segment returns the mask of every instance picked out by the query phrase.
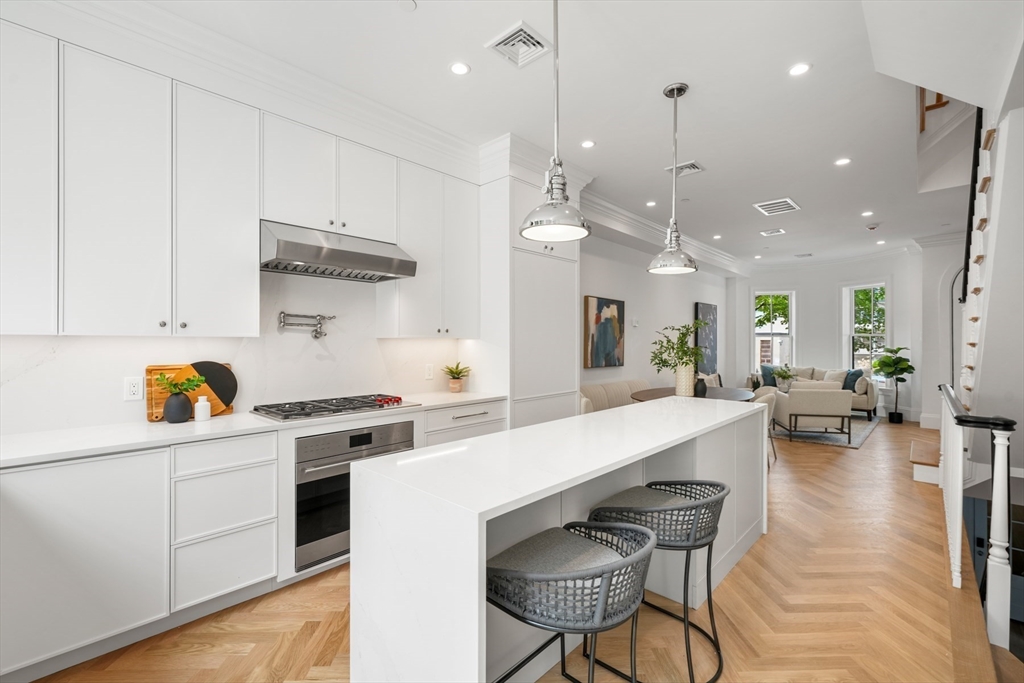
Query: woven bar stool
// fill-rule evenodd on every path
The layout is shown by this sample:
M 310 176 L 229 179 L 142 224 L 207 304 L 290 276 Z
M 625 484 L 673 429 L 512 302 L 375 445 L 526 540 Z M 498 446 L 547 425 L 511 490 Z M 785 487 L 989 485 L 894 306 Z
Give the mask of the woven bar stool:
M 556 634 L 500 677 L 497 683 L 504 683 L 558 639 L 561 644 L 561 675 L 575 683 L 581 683 L 565 671 L 565 634 L 588 634 L 593 636 L 595 649 L 597 633 L 611 629 L 632 618 L 631 666 L 635 681 L 637 617 L 651 556 L 657 542 L 655 533 L 647 528 L 627 523 L 574 522 L 559 528 L 548 529 L 517 544 L 487 561 L 487 601 L 520 621 Z M 595 655 L 590 656 L 588 682 L 593 683 Z
M 597 504 L 590 513 L 590 520 L 600 522 L 622 522 L 636 524 L 649 528 L 657 534 L 657 549 L 686 552 L 685 561 L 683 595 L 683 613 L 681 617 L 644 599 L 643 604 L 683 622 L 690 683 L 695 683 L 690 641 L 690 628 L 695 629 L 713 645 L 718 659 L 717 671 L 706 683 L 712 683 L 720 677 L 724 664 L 714 616 L 711 586 L 711 571 L 713 544 L 718 532 L 718 524 L 724 501 L 730 490 L 726 484 L 712 481 L 662 481 L 629 488 Z M 688 594 L 691 551 L 707 547 L 707 596 L 712 634 L 689 620 Z M 598 664 L 622 677 L 627 677 L 622 672 L 598 660 Z M 587 657 L 587 645 L 585 637 L 583 652 Z

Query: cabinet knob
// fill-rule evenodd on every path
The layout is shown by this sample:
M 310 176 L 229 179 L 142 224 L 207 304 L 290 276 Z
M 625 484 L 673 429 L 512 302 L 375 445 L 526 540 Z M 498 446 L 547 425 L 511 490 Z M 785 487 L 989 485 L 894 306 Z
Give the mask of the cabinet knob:
M 180 328 L 184 328 L 183 329 L 187 327 L 187 323 L 185 322 L 181 322 L 180 324 Z
M 347 227 L 347 223 L 343 221 L 342 223 L 341 221 L 340 227 L 344 228 Z
M 167 324 L 166 321 L 161 321 L 160 320 L 159 325 L 161 328 L 166 327 Z
M 438 334 L 439 332 L 440 334 L 441 330 L 439 327 L 437 330 Z
M 329 225 L 334 225 L 334 220 L 332 219 L 333 220 L 329 220 Z
M 449 330 L 447 327 L 445 330 L 445 333 L 448 333 L 449 331 Z
M 550 247 L 550 251 L 552 252 L 554 251 L 554 247 L 552 247 L 554 246 Z

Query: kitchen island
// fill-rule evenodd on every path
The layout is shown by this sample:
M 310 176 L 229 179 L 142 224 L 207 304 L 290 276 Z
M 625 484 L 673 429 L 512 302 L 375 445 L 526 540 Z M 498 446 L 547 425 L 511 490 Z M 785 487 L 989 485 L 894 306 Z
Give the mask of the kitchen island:
M 485 598 L 485 559 L 544 529 L 587 517 L 591 505 L 629 486 L 666 479 L 708 479 L 726 482 L 732 489 L 723 509 L 713 557 L 712 583 L 716 585 L 767 529 L 766 409 L 760 404 L 671 397 L 356 463 L 352 467 L 352 549 L 351 600 L 351 681 L 491 681 L 550 635 L 521 623 L 487 605 Z M 681 602 L 684 553 L 656 551 L 648 577 L 647 589 Z M 551 648 L 520 673 L 516 680 L 534 680 L 557 661 L 557 649 Z M 702 568 L 691 573 L 691 608 L 704 603 L 708 586 Z M 704 568 L 704 551 L 698 551 L 693 566 Z

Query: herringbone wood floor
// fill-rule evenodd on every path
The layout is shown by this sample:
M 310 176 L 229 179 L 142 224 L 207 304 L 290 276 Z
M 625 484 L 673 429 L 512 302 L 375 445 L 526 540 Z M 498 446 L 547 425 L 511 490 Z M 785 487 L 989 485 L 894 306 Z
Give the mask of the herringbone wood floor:
M 769 478 L 769 534 L 762 537 L 715 591 L 716 614 L 725 656 L 724 681 L 954 681 L 950 615 L 963 614 L 969 595 L 948 589 L 940 492 L 935 486 L 912 482 L 908 458 L 910 439 L 935 441 L 939 434 L 910 424 L 895 426 L 882 423 L 860 450 L 778 441 L 778 456 Z M 348 567 L 344 566 L 45 678 L 48 683 L 80 683 L 348 681 Z M 642 607 L 639 643 L 639 673 L 643 681 L 683 681 L 687 676 L 681 624 Z M 628 667 L 628 628 L 600 636 L 599 651 L 603 658 Z M 706 680 L 713 670 L 713 654 L 704 641 L 693 639 L 698 680 Z M 570 656 L 570 671 L 585 678 L 585 665 L 578 651 Z M 695 613 L 697 623 L 707 625 L 706 606 Z M 541 680 L 563 681 L 554 669 Z M 619 680 L 599 670 L 599 681 Z

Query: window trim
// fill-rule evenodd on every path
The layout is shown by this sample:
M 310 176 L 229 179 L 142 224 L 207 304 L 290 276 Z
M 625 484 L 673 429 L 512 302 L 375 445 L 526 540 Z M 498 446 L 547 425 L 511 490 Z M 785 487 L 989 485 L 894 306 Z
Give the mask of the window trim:
M 758 335 L 753 324 L 753 319 L 750 320 L 752 326 L 751 337 L 753 348 L 751 358 L 753 365 L 753 372 L 760 372 L 761 367 L 758 340 L 764 338 L 782 337 L 787 336 L 791 339 L 791 367 L 797 367 L 797 340 L 795 332 L 796 324 L 796 290 L 752 290 L 750 299 L 752 315 L 756 310 L 756 297 L 763 295 L 785 295 L 789 297 L 789 332 L 785 335 Z
M 893 298 L 891 277 L 886 277 L 881 279 L 858 284 L 846 284 L 841 287 L 843 318 L 843 328 L 840 343 L 842 353 L 841 357 L 846 359 L 850 368 L 854 368 L 853 336 L 868 336 L 855 332 L 854 317 L 854 294 L 855 290 L 872 289 L 878 287 L 884 287 L 886 291 L 885 306 L 886 313 L 885 332 L 881 335 L 870 333 L 870 336 L 879 336 L 883 337 L 883 347 L 892 347 L 892 320 L 889 314 Z M 883 378 L 876 378 L 873 373 L 869 378 L 880 386 L 887 386 L 887 381 Z

